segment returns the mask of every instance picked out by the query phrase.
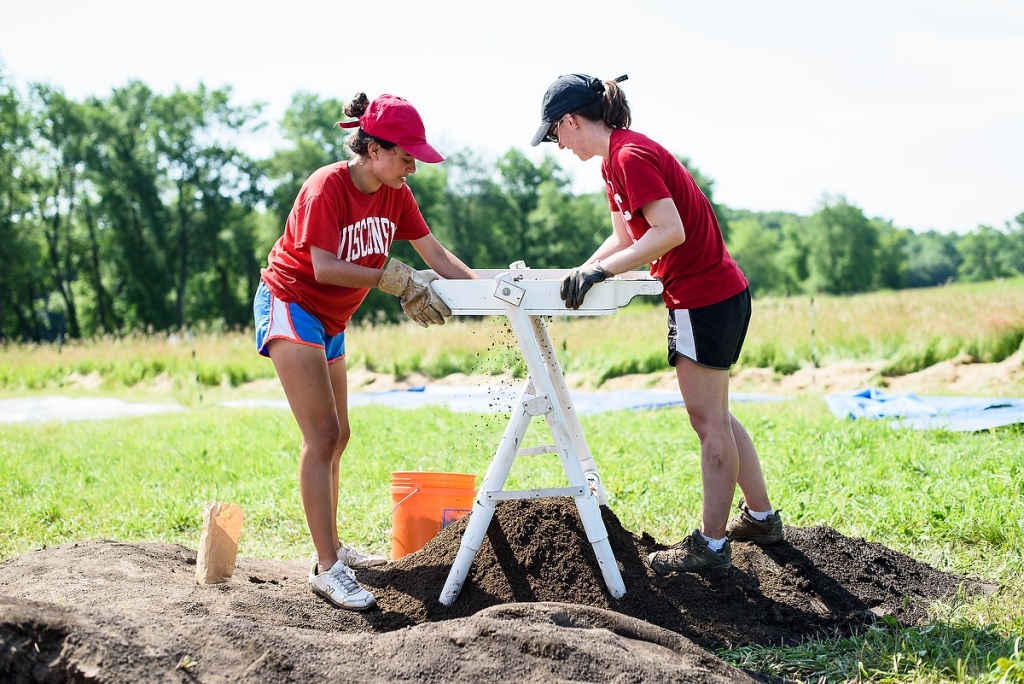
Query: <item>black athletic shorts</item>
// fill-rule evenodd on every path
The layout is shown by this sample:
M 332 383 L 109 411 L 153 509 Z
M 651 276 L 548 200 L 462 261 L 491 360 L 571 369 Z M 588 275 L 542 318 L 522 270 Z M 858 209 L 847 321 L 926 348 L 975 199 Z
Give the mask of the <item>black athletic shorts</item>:
M 751 296 L 748 288 L 737 295 L 718 303 L 703 308 L 668 310 L 668 364 L 674 367 L 680 355 L 706 367 L 727 370 L 738 360 L 747 331 L 751 315 Z

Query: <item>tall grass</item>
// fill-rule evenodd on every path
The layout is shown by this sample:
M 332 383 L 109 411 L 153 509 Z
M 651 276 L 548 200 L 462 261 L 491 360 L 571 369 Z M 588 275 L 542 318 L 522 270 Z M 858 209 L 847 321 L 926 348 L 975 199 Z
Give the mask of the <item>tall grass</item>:
M 754 316 L 739 367 L 768 368 L 783 376 L 809 365 L 822 365 L 841 360 L 887 361 L 883 374 L 898 375 L 920 370 L 940 361 L 958 357 L 987 362 L 1002 361 L 1018 350 L 1024 339 L 1024 277 L 1008 280 L 909 291 L 883 292 L 845 297 L 824 296 L 757 299 L 754 304 Z M 47 391 L 120 391 L 158 384 L 184 402 L 200 401 L 214 391 L 274 377 L 272 365 L 254 352 L 251 331 L 229 333 L 138 335 L 56 345 L 6 345 L 0 349 L 0 393 L 19 394 Z M 456 373 L 525 375 L 526 369 L 504 317 L 451 320 L 445 326 L 423 329 L 412 324 L 355 326 L 348 331 L 346 342 L 350 367 L 403 377 L 417 372 L 434 379 Z M 564 371 L 590 378 L 595 386 L 620 375 L 666 370 L 666 311 L 657 298 L 645 298 L 609 317 L 550 317 L 548 326 Z
M 200 396 L 205 389 L 223 386 L 236 387 L 246 382 L 276 377 L 272 365 L 256 355 L 251 334 L 233 333 L 131 335 L 119 338 L 109 336 L 96 339 L 59 344 L 5 345 L 0 352 L 0 391 L 11 394 L 58 390 L 64 391 L 119 392 L 142 385 L 148 390 L 155 384 L 162 391 L 169 391 L 184 399 L 191 395 Z
M 749 347 L 750 360 L 740 359 L 745 364 L 766 367 L 756 359 L 777 357 L 780 353 L 800 364 L 814 361 L 821 365 L 838 360 L 881 360 L 899 358 L 904 360 L 889 369 L 894 374 L 917 371 L 934 363 L 965 354 L 978 361 L 994 362 L 1003 360 L 1018 349 L 1024 336 L 1024 277 L 1007 280 L 841 297 L 825 296 L 756 300 Z M 770 349 L 770 353 L 760 354 L 758 349 Z

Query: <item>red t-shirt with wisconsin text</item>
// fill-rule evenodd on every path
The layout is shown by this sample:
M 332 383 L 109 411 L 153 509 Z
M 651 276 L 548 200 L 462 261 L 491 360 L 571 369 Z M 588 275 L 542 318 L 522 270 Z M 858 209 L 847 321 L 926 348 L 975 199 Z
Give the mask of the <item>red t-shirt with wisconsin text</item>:
M 611 134 L 608 157 L 602 161 L 602 171 L 611 211 L 622 213 L 628 232 L 635 243 L 651 228 L 642 212 L 642 206 L 653 201 L 671 197 L 677 208 L 685 231 L 685 241 L 650 264 L 651 275 L 664 283 L 663 301 L 671 309 L 691 309 L 712 305 L 742 292 L 747 286 L 747 280 L 728 252 L 716 217 L 709 201 L 684 166 L 664 147 L 643 135 L 627 129 L 615 129 Z
M 339 259 L 370 268 L 383 268 L 394 240 L 417 240 L 430 232 L 410 189 L 405 184 L 399 190 L 383 184 L 374 194 L 363 193 L 352 182 L 346 160 L 317 169 L 304 183 L 294 203 L 283 233 L 270 251 L 267 267 L 261 270 L 262 279 L 274 296 L 283 301 L 299 305 L 323 324 L 326 334 L 333 336 L 341 333 L 368 293 L 369 288 L 355 288 L 319 283 L 314 276 L 310 247 L 315 246 L 336 255 Z

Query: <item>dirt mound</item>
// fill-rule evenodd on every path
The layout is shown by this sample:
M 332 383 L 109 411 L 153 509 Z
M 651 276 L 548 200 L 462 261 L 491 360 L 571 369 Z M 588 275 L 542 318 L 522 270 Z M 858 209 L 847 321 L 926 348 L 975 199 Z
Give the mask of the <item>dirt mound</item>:
M 784 376 L 770 368 L 740 367 L 733 372 L 731 380 L 732 393 L 771 394 L 784 396 L 821 395 L 837 392 L 856 391 L 871 387 L 894 392 L 912 392 L 923 395 L 939 395 L 998 397 L 1024 397 L 1024 351 L 1018 351 L 1002 361 L 995 363 L 978 362 L 971 357 L 963 356 L 940 362 L 919 371 L 902 375 L 884 375 L 889 363 L 886 359 L 866 360 L 843 360 L 816 367 L 808 365 Z M 670 369 L 658 373 L 622 376 L 610 379 L 600 385 L 600 390 L 631 389 L 650 389 L 677 390 L 677 382 L 674 370 Z M 570 386 L 594 389 L 592 385 L 588 386 L 584 377 L 569 376 Z
M 602 513 L 628 592 L 617 601 L 608 594 L 571 499 L 501 502 L 460 596 L 450 608 L 439 604 L 438 596 L 454 560 L 467 519 L 452 524 L 420 551 L 380 569 L 359 571 L 360 581 L 375 593 L 379 606 L 362 614 L 334 609 L 307 590 L 305 563 L 241 558 L 231 581 L 219 585 L 195 586 L 195 550 L 177 545 L 86 541 L 26 554 L 0 564 L 0 678 L 15 681 L 307 681 L 328 676 L 341 681 L 452 681 L 479 677 L 505 681 L 742 681 L 750 678 L 704 650 L 726 646 L 793 643 L 825 633 L 847 633 L 883 613 L 910 624 L 925 619 L 930 603 L 952 596 L 961 585 L 979 589 L 971 580 L 939 571 L 883 546 L 842 536 L 828 527 L 786 528 L 787 541 L 774 547 L 734 544 L 732 570 L 706 575 L 655 576 L 644 563 L 645 554 L 662 546 L 648 536 L 626 531 L 609 508 Z

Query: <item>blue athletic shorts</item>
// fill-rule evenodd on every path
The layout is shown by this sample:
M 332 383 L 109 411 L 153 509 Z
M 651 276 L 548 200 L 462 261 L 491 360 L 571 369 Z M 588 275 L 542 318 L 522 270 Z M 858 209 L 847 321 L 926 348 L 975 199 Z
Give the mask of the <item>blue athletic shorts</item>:
M 747 331 L 751 315 L 751 296 L 748 288 L 742 292 L 721 302 L 703 308 L 668 310 L 668 364 L 675 367 L 680 355 L 702 366 L 726 371 L 738 360 Z
M 266 345 L 273 339 L 285 339 L 295 343 L 323 349 L 329 364 L 345 356 L 345 336 L 344 332 L 334 336 L 327 336 L 320 321 L 297 304 L 284 302 L 273 295 L 261 280 L 255 296 L 253 306 L 255 326 L 256 349 L 262 356 L 269 356 Z

